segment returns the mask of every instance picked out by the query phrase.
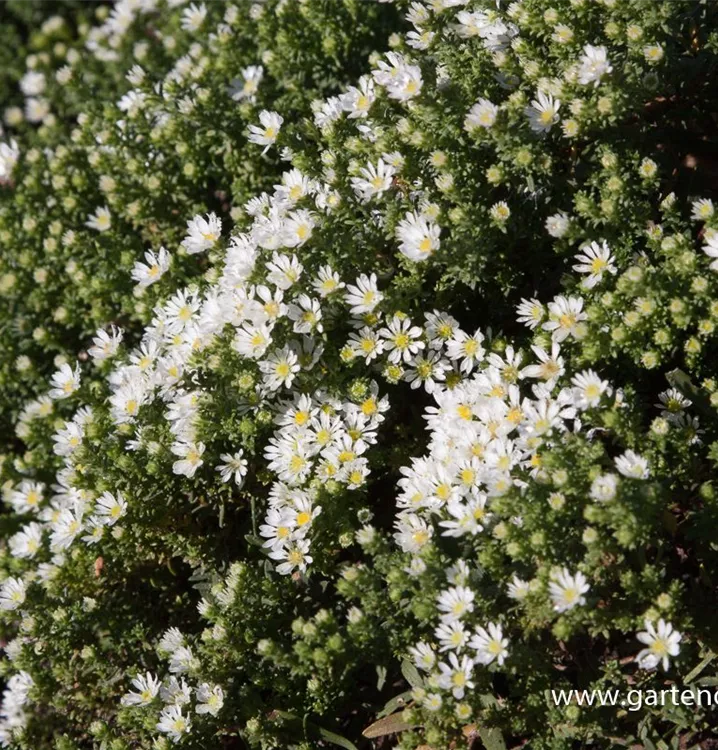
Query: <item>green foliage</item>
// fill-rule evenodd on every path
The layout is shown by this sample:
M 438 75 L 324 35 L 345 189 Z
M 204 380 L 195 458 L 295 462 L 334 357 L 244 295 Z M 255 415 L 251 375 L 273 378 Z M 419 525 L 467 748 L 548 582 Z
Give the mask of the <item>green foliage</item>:
M 714 379 L 718 222 L 710 195 L 717 10 L 705 2 L 658 3 L 641 0 L 484 2 L 378 3 L 304 1 L 250 5 L 153 3 L 98 8 L 93 27 L 77 24 L 78 40 L 27 63 L 43 76 L 45 112 L 36 124 L 8 119 L 0 218 L 2 309 L 0 377 L 8 435 L 0 471 L 5 501 L 0 593 L 7 685 L 0 737 L 13 747 L 194 748 L 439 748 L 528 746 L 548 750 L 611 742 L 657 748 L 698 746 L 712 732 L 710 709 L 649 702 L 669 682 L 690 689 L 715 686 L 716 482 L 718 385 Z M 614 690 L 627 702 L 641 690 L 641 707 L 556 700 L 557 691 Z

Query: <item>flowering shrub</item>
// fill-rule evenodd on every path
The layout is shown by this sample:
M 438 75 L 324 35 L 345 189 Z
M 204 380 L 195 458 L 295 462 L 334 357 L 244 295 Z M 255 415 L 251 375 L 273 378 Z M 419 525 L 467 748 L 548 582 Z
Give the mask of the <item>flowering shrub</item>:
M 702 145 L 715 96 L 708 84 L 716 66 L 716 12 L 708 5 L 621 0 L 493 3 L 450 0 L 395 5 L 369 3 L 233 5 L 122 1 L 77 43 L 92 54 L 58 70 L 54 81 L 71 91 L 57 117 L 48 98 L 42 126 L 6 139 L 4 212 L 11 268 L 2 281 L 17 325 L 5 330 L 5 385 L 21 405 L 2 468 L 6 505 L 0 605 L 7 642 L 0 738 L 7 746 L 28 747 L 361 747 L 438 748 L 573 747 L 577 742 L 679 748 L 711 737 L 708 710 L 655 705 L 641 711 L 551 702 L 551 690 L 714 686 L 714 639 L 717 385 L 712 376 L 718 224 L 709 190 L 710 160 Z M 40 229 L 24 207 L 48 199 L 59 216 Z M 88 101 L 91 81 L 100 81 L 104 100 Z
M 0 269 L 4 319 L 15 321 L 3 328 L 0 373 L 6 434 L 23 401 L 40 392 L 55 363 L 77 356 L 96 329 L 112 321 L 130 332 L 149 322 L 153 305 L 169 289 L 162 277 L 172 261 L 175 283 L 201 275 L 208 268 L 189 255 L 197 250 L 180 247 L 185 222 L 177 217 L 208 211 L 221 215 L 227 228 L 246 199 L 277 181 L 281 168 L 276 152 L 267 155 L 250 145 L 248 129 L 267 105 L 283 111 L 288 131 L 299 126 L 313 99 L 358 76 L 370 51 L 383 45 L 395 21 L 392 7 L 362 2 L 336 5 L 328 12 L 323 2 L 303 2 L 301 13 L 289 12 L 284 2 L 255 5 L 250 12 L 215 2 L 205 7 L 126 2 L 96 11 L 104 22 L 83 31 L 73 48 L 60 43 L 68 35 L 60 18 L 46 24 L 45 50 L 27 58 L 27 70 L 19 83 L 25 106 L 5 109 L 5 122 L 11 129 L 0 147 L 0 181 L 11 186 L 0 195 L 0 236 L 6 251 Z M 137 263 L 149 264 L 151 275 L 136 289 Z M 18 151 L 16 131 L 29 127 L 28 148 Z

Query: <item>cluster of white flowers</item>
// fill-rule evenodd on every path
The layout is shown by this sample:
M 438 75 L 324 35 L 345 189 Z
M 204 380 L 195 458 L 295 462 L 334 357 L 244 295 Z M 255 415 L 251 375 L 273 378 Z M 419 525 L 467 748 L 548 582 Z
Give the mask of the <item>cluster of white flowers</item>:
M 279 476 L 269 492 L 269 508 L 260 530 L 271 558 L 278 561 L 277 571 L 283 575 L 295 571 L 304 572 L 311 561 L 309 535 L 313 521 L 321 511 L 321 506 L 315 504 L 317 479 L 321 484 L 331 481 L 345 485 L 350 490 L 357 489 L 364 484 L 369 473 L 368 459 L 363 455 L 376 440 L 377 428 L 384 418 L 382 414 L 390 407 L 386 398 L 380 398 L 377 385 L 373 384 L 371 390 L 359 404 L 340 401 L 318 391 L 311 396 L 303 394 L 281 405 L 275 419 L 278 427 L 265 452 L 268 468 Z
M 197 671 L 199 665 L 181 632 L 176 628 L 171 628 L 164 633 L 158 644 L 158 653 L 167 659 L 169 675 L 163 680 L 149 672 L 144 674 L 138 673 L 131 683 L 133 688 L 120 699 L 123 706 L 157 710 L 161 706 L 157 716 L 156 729 L 174 742 L 178 742 L 191 731 L 192 725 L 190 716 L 192 709 L 192 701 L 194 695 L 194 712 L 199 715 L 207 714 L 217 717 L 224 704 L 224 692 L 220 685 L 215 685 L 202 681 L 193 686 L 187 682 L 188 675 Z
M 437 608 L 440 613 L 440 623 L 433 634 L 439 644 L 439 652 L 446 655 L 446 661 L 440 661 L 434 646 L 422 640 L 408 650 L 417 668 L 428 673 L 424 686 L 413 688 L 412 697 L 429 711 L 438 711 L 444 703 L 442 691 L 449 692 L 458 701 L 464 698 L 466 692 L 474 687 L 472 676 L 477 665 L 487 666 L 493 663 L 500 667 L 508 656 L 508 639 L 504 637 L 501 625 L 496 623 L 475 627 L 472 633 L 465 628 L 465 619 L 473 613 L 475 593 L 467 586 L 470 571 L 465 561 L 461 560 L 447 572 L 448 582 L 453 585 L 441 592 L 437 600 Z M 470 714 L 470 709 L 466 704 L 458 703 L 454 709 L 459 718 L 466 719 Z
M 156 308 L 138 346 L 124 351 L 122 331 L 114 327 L 98 330 L 87 352 L 96 363 L 118 360 L 108 377 L 110 414 L 124 448 L 171 460 L 173 474 L 190 481 L 208 461 L 223 481 L 241 487 L 254 468 L 240 447 L 223 454 L 202 440 L 202 407 L 214 397 L 196 376 L 210 364 L 200 355 L 225 338 L 248 376 L 251 392 L 241 410 L 267 408 L 274 416 L 273 436 L 260 449 L 274 478 L 259 533 L 279 575 L 302 575 L 312 563 L 312 532 L 323 509 L 318 500 L 327 485 L 359 490 L 370 474 L 370 454 L 389 405 L 378 384 L 380 378 L 422 389 L 435 401 L 424 413 L 430 432 L 428 452 L 401 470 L 394 539 L 408 558 L 406 572 L 419 577 L 426 570 L 425 555 L 437 537 L 463 538 L 474 543 L 499 531 L 491 501 L 543 478 L 542 454 L 567 433 L 582 431 L 581 412 L 601 407 L 615 392 L 593 369 L 571 372 L 561 347 L 587 334 L 586 299 L 575 294 L 521 301 L 517 319 L 552 341 L 527 353 L 512 345 L 489 353 L 490 332 L 463 331 L 455 317 L 438 310 L 425 313 L 422 326 L 401 311 L 383 309 L 384 295 L 371 268 L 344 279 L 328 264 L 315 268 L 303 253 L 326 219 L 343 200 L 353 200 L 380 227 L 390 218 L 383 204 L 401 180 L 405 156 L 397 151 L 372 155 L 350 166 L 348 195 L 340 194 L 331 153 L 322 156 L 326 169 L 318 180 L 295 168 L 286 171 L 272 193 L 263 193 L 242 206 L 250 225 L 224 238 L 222 220 L 214 213 L 189 217 L 185 239 L 175 253 L 222 255 L 204 286 L 181 288 Z M 74 458 L 95 416 L 85 406 L 55 431 L 54 453 L 64 461 L 51 488 L 28 479 L 7 491 L 11 506 L 28 521 L 8 542 L 13 557 L 31 560 L 46 542 L 53 557 L 38 567 L 39 581 L 50 578 L 78 537 L 87 545 L 98 544 L 109 529 L 117 537 L 133 499 L 117 491 L 95 495 L 82 488 Z M 414 700 L 429 711 L 439 711 L 449 693 L 459 702 L 472 687 L 476 666 L 500 668 L 509 656 L 506 622 L 475 622 L 471 566 L 461 558 L 447 572 L 447 585 L 436 600 L 435 645 L 422 641 L 409 649 L 417 667 L 428 675 L 425 688 L 414 688 Z M 168 657 L 168 678 L 138 673 L 122 705 L 158 708 L 156 730 L 176 742 L 191 731 L 191 702 L 196 714 L 218 715 L 225 697 L 220 685 L 186 682 L 200 667 L 184 637 L 174 628 L 163 636 L 159 651 Z M 352 87 L 315 105 L 315 123 L 325 129 L 345 116 L 368 145 L 377 142 L 382 128 L 371 117 L 382 94 L 410 111 L 424 84 L 421 66 L 411 57 L 391 51 Z M 519 111 L 525 129 L 548 135 L 566 107 L 578 112 L 573 85 L 597 87 L 613 72 L 605 47 L 587 45 L 565 65 L 561 79 L 537 82 L 534 99 Z M 440 210 L 419 180 L 412 185 L 412 210 L 402 212 L 391 233 L 398 253 L 413 263 L 427 260 L 441 248 Z M 338 314 L 351 328 L 340 350 L 343 363 L 362 361 L 369 376 L 365 389 L 339 395 L 320 389 L 307 376 L 324 359 L 323 327 Z M 584 572 L 556 566 L 543 581 L 524 582 L 516 573 L 505 594 L 517 602 L 534 593 L 558 616 L 585 605 L 591 588 Z M 458 10 L 449 31 L 462 39 L 479 36 L 499 67 L 505 50 L 518 41 L 518 27 L 507 19 L 520 11 L 514 2 L 508 15 Z M 92 32 L 87 46 L 99 59 L 117 60 L 117 46 L 136 18 L 153 10 L 158 0 L 119 0 L 103 25 Z M 27 404 L 19 420 L 18 435 L 26 434 L 30 421 L 52 415 L 53 402 L 73 397 L 82 388 L 81 366 L 59 361 L 47 395 Z M 649 478 L 648 460 L 629 449 L 614 459 L 615 469 L 592 480 L 590 499 L 611 503 L 621 484 Z M 614 251 L 602 240 L 583 243 L 573 260 L 585 295 L 618 271 Z M 662 619 L 637 635 L 646 648 L 635 657 L 642 668 L 653 669 L 678 653 L 681 635 Z M 464 128 L 473 138 L 491 137 L 513 103 L 481 98 L 465 113 Z M 431 48 L 435 33 L 426 29 L 430 15 L 466 2 L 443 0 L 426 6 L 414 2 L 407 15 L 414 28 L 405 40 L 418 51 Z M 33 681 L 22 672 L 9 681 L 0 722 L 0 735 L 22 725 L 22 708 Z M 162 246 L 136 261 L 131 273 L 139 294 L 170 271 L 173 254 Z M 285 119 L 277 112 L 261 110 L 247 140 L 268 150 L 278 139 Z M 165 445 L 144 439 L 143 416 L 151 404 L 161 405 L 172 441 Z M 254 102 L 265 68 L 247 66 L 230 90 L 234 100 Z M 17 610 L 25 604 L 28 578 L 8 578 L 0 584 L 0 609 Z M 42 121 L 43 76 L 29 73 L 22 79 L 30 121 Z M 181 29 L 194 34 L 206 24 L 207 6 L 193 4 L 182 11 Z M 20 153 L 14 142 L 0 144 L 0 182 L 8 181 Z M 679 392 L 668 391 L 659 397 L 669 420 L 680 420 L 688 404 Z M 547 234 L 559 240 L 567 235 L 574 219 L 561 211 L 546 218 Z M 100 234 L 113 228 L 113 216 L 108 206 L 97 206 L 85 225 Z M 127 93 L 117 105 L 130 119 L 146 105 L 144 93 Z M 184 80 L 198 63 L 191 54 L 176 63 L 166 80 Z M 506 224 L 512 216 L 508 202 L 498 200 L 487 212 L 496 225 Z M 718 269 L 718 234 L 708 229 L 703 250 Z M 697 221 L 712 217 L 713 203 L 703 200 L 693 206 Z M 563 45 L 573 37 L 570 28 L 557 24 L 554 37 Z M 136 64 L 127 76 L 137 86 L 146 74 Z M 469 706 L 458 702 L 455 715 L 468 719 Z M 498 74 L 503 89 L 515 88 L 516 81 Z M 179 111 L 190 111 L 195 102 L 183 98 Z M 450 174 L 437 187 L 451 188 Z M 565 135 L 573 131 L 567 119 L 562 125 Z
M 2 705 L 0 709 L 0 744 L 4 747 L 10 746 L 15 732 L 25 727 L 27 718 L 24 708 L 29 701 L 29 694 L 34 684 L 32 677 L 26 671 L 20 671 L 11 676 L 7 681 L 2 697 Z

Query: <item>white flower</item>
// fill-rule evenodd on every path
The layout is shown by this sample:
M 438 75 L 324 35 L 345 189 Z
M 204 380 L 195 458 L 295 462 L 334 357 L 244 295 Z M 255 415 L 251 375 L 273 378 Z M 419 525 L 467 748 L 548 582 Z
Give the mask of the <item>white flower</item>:
M 615 474 L 606 474 L 596 477 L 592 483 L 590 493 L 592 499 L 603 502 L 609 501 L 614 499 L 617 491 L 618 479 Z
M 464 697 L 465 691 L 474 687 L 474 683 L 471 680 L 474 665 L 472 660 L 468 656 L 463 656 L 460 661 L 455 653 L 451 652 L 448 657 L 449 659 L 449 664 L 442 662 L 439 663 L 440 674 L 438 680 L 440 686 L 445 689 L 451 690 L 454 697 L 459 700 Z
M 73 510 L 66 508 L 61 511 L 53 522 L 51 528 L 52 529 L 50 543 L 52 551 L 60 551 L 65 549 L 72 545 L 75 539 L 83 531 L 83 511 L 80 505 L 76 504 Z
M 85 222 L 85 226 L 100 232 L 105 232 L 111 228 L 111 215 L 107 206 L 103 207 L 99 207 L 96 209 L 94 214 L 88 216 L 88 220 Z
M 566 567 L 552 575 L 552 580 L 549 584 L 549 591 L 554 610 L 560 613 L 567 611 L 578 605 L 584 605 L 586 600 L 584 594 L 588 592 L 590 588 L 584 575 L 579 572 L 572 576 Z
M 441 695 L 434 693 L 429 693 L 424 696 L 422 701 L 422 705 L 425 709 L 429 711 L 434 712 L 438 711 L 441 707 L 443 702 Z
M 663 58 L 665 53 L 661 45 L 657 44 L 645 45 L 643 49 L 644 59 L 651 64 L 658 64 Z
M 246 323 L 238 329 L 232 344 L 233 348 L 244 357 L 248 357 L 254 359 L 259 359 L 265 352 L 272 340 L 270 327 L 264 324 L 257 326 Z
M 182 243 L 188 254 L 197 254 L 213 247 L 221 235 L 222 221 L 213 212 L 208 214 L 206 219 L 199 215 L 187 221 L 187 227 L 188 231 L 186 236 Z
M 276 390 L 283 386 L 289 388 L 300 369 L 296 353 L 288 346 L 284 346 L 283 348 L 272 352 L 265 360 L 259 362 L 259 367 L 264 375 L 263 382 L 265 386 L 271 390 Z
M 302 209 L 291 213 L 285 218 L 283 229 L 283 245 L 287 247 L 299 247 L 303 245 L 311 238 L 315 222 L 312 214 L 309 210 Z
M 44 484 L 37 482 L 33 482 L 25 480 L 19 485 L 18 489 L 12 491 L 8 500 L 17 514 L 29 513 L 37 513 L 40 504 L 43 498 Z
M 146 251 L 144 255 L 146 263 L 136 261 L 130 275 L 138 284 L 138 288 L 144 288 L 159 281 L 160 279 L 169 268 L 170 264 L 170 256 L 168 252 L 164 247 L 160 247 L 156 254 L 152 251 Z
M 32 559 L 40 548 L 42 541 L 42 528 L 38 523 L 32 522 L 24 527 L 9 539 L 9 545 L 12 556 L 22 559 Z
M 315 330 L 320 333 L 323 331 L 322 318 L 322 311 L 319 301 L 304 294 L 300 294 L 296 299 L 296 303 L 289 304 L 287 312 L 289 319 L 294 321 L 293 330 L 296 333 L 301 333 L 308 334 Z
M 25 74 L 20 81 L 20 89 L 25 96 L 36 96 L 42 94 L 45 90 L 46 86 L 46 82 L 44 74 L 40 72 L 29 70 Z
M 376 164 L 368 163 L 366 167 L 361 168 L 359 173 L 360 177 L 351 177 L 351 184 L 354 191 L 359 198 L 366 203 L 373 197 L 381 194 L 390 189 L 396 171 L 395 168 L 380 158 Z
M 431 672 L 436 662 L 436 654 L 432 647 L 424 642 L 420 642 L 414 647 L 409 647 L 409 653 L 412 657 L 416 667 L 426 672 Z
M 648 461 L 638 454 L 631 450 L 627 450 L 624 454 L 615 458 L 615 465 L 620 474 L 627 477 L 637 479 L 647 479 L 649 475 Z
M 500 624 L 489 623 L 487 628 L 479 627 L 476 630 L 474 635 L 469 642 L 469 647 L 476 651 L 475 661 L 479 664 L 487 665 L 495 661 L 502 666 L 508 654 L 508 639 L 504 638 Z
M 24 603 L 26 596 L 26 589 L 25 584 L 20 578 L 11 577 L 6 579 L 0 585 L 0 609 L 7 610 L 13 610 L 17 609 Z
M 236 485 L 240 488 L 247 473 L 247 461 L 243 457 L 243 452 L 240 448 L 235 454 L 221 454 L 220 457 L 224 463 L 216 467 L 216 470 L 220 472 L 222 482 L 226 483 L 233 478 Z
M 529 584 L 521 579 L 515 574 L 508 586 L 508 596 L 517 601 L 523 600 L 526 597 L 530 590 Z
M 644 622 L 646 630 L 637 633 L 637 639 L 648 647 L 638 653 L 636 660 L 642 669 L 653 670 L 660 664 L 666 671 L 669 666 L 669 657 L 676 657 L 680 650 L 679 644 L 682 638 L 681 634 L 675 630 L 671 624 L 659 618 L 657 630 L 649 620 Z
M 4 184 L 10 181 L 14 168 L 19 158 L 20 153 L 16 142 L 13 138 L 9 143 L 0 142 L 0 184 Z
M 579 60 L 578 79 L 581 84 L 586 85 L 593 83 L 597 87 L 601 78 L 612 71 L 612 67 L 609 63 L 607 57 L 607 49 L 603 46 L 595 46 L 588 44 L 584 46 L 583 54 Z
M 182 646 L 183 646 L 185 641 L 182 633 L 175 626 L 165 631 L 158 645 L 158 650 L 167 654 L 173 653 Z
M 140 91 L 132 90 L 123 95 L 117 104 L 118 108 L 122 111 L 127 113 L 130 118 L 134 117 L 142 110 L 146 103 L 146 95 Z
M 395 52 L 388 52 L 385 60 L 380 60 L 372 74 L 376 83 L 385 88 L 389 97 L 401 101 L 407 101 L 417 96 L 421 91 L 423 84 L 420 67 L 409 64 L 403 56 Z
M 430 257 L 440 246 L 439 236 L 442 230 L 437 224 L 428 221 L 422 216 L 408 211 L 403 219 L 399 222 L 396 229 L 396 235 L 401 244 L 399 248 L 402 254 L 413 261 L 423 261 Z
M 434 635 L 439 641 L 440 645 L 439 652 L 451 651 L 461 652 L 466 646 L 469 639 L 469 634 L 460 621 L 457 620 L 452 622 L 443 622 L 435 628 Z
M 216 717 L 224 703 L 224 694 L 222 688 L 217 685 L 211 687 L 206 683 L 202 683 L 196 690 L 197 704 L 195 709 L 198 714 L 209 714 Z
M 395 316 L 389 322 L 387 326 L 379 330 L 379 335 L 384 338 L 384 350 L 389 352 L 388 358 L 390 362 L 395 363 L 403 362 L 408 364 L 411 360 L 425 345 L 420 339 L 423 333 L 420 327 L 411 325 L 410 318 Z
M 117 492 L 115 496 L 107 490 L 97 499 L 94 511 L 99 521 L 108 526 L 112 526 L 127 513 L 127 504 L 121 492 Z
M 103 329 L 98 330 L 93 340 L 93 346 L 88 349 L 88 354 L 96 361 L 103 361 L 115 356 L 123 337 L 123 331 L 112 325 L 109 333 Z
M 267 282 L 274 284 L 279 288 L 283 290 L 290 288 L 293 284 L 297 282 L 303 272 L 303 268 L 295 255 L 290 256 L 273 253 L 272 261 L 266 264 L 266 267 L 269 272 L 267 276 Z
M 184 645 L 179 647 L 174 651 L 170 655 L 169 671 L 174 674 L 183 674 L 197 668 L 197 661 L 190 647 Z
M 461 372 L 469 374 L 472 370 L 484 357 L 485 351 L 481 344 L 484 339 L 484 335 L 478 330 L 471 336 L 459 329 L 454 332 L 453 336 L 447 343 L 447 355 L 452 361 L 461 360 L 460 367 Z
M 410 369 L 405 373 L 404 378 L 410 384 L 412 389 L 416 389 L 423 386 L 427 393 L 432 394 L 446 378 L 445 374 L 447 370 L 451 369 L 449 364 L 445 361 L 437 351 L 431 351 L 427 354 L 418 354 L 409 361 Z
M 681 392 L 674 388 L 671 388 L 659 394 L 659 403 L 654 404 L 662 411 L 668 412 L 668 417 L 681 413 L 687 408 L 691 406 L 692 401 L 684 396 Z
M 706 242 L 703 246 L 702 251 L 709 257 L 714 259 L 709 266 L 711 270 L 718 271 L 718 232 L 709 234 L 706 231 L 705 238 Z
M 235 87 L 232 94 L 232 98 L 237 101 L 247 100 L 251 102 L 255 101 L 258 89 L 264 74 L 264 68 L 260 65 L 253 65 L 245 68 L 241 71 L 242 79 L 241 86 Z
M 545 315 L 545 310 L 541 302 L 537 299 L 522 299 L 520 304 L 517 308 L 517 321 L 526 325 L 532 330 L 538 326 L 542 321 Z
M 205 450 L 205 445 L 201 441 L 200 443 L 177 441 L 171 447 L 172 452 L 181 459 L 173 463 L 173 472 L 179 475 L 183 475 L 189 478 L 193 477 L 199 467 L 204 463 L 202 457 Z
M 560 295 L 548 304 L 549 320 L 542 325 L 543 330 L 552 331 L 552 337 L 555 342 L 562 342 L 570 335 L 576 337 L 580 329 L 578 327 L 581 322 L 587 319 L 587 315 L 583 310 L 583 299 L 579 297 L 565 297 Z
M 696 221 L 705 221 L 713 217 L 714 213 L 714 205 L 711 199 L 698 199 L 692 203 L 692 210 L 691 217 Z
M 427 524 L 425 520 L 414 514 L 398 517 L 395 525 L 397 530 L 394 535 L 394 539 L 404 552 L 418 553 L 430 540 L 433 534 L 433 527 Z
M 190 703 L 191 700 L 192 690 L 184 678 L 178 679 L 173 674 L 160 686 L 160 698 L 164 703 L 180 707 Z
M 441 592 L 438 597 L 437 602 L 437 607 L 441 614 L 442 621 L 449 623 L 461 619 L 464 615 L 473 611 L 474 607 L 473 603 L 475 596 L 472 590 L 467 587 L 461 586 L 456 586 Z
M 132 681 L 132 686 L 135 688 L 136 692 L 131 691 L 125 694 L 121 699 L 122 706 L 145 706 L 150 704 L 156 698 L 159 693 L 161 682 L 152 673 L 148 672 L 144 675 L 138 673 Z
M 51 388 L 49 392 L 50 398 L 59 400 L 70 396 L 80 387 L 80 369 L 78 364 L 73 371 L 69 364 L 64 363 L 57 372 L 53 374 L 51 381 Z
M 611 251 L 605 241 L 600 244 L 594 241 L 582 248 L 582 252 L 576 255 L 575 260 L 579 262 L 571 268 L 580 273 L 589 274 L 587 278 L 582 281 L 582 287 L 589 289 L 595 287 L 602 279 L 605 272 L 615 275 L 617 270 L 614 264 L 615 258 L 612 256 Z
M 202 26 L 207 14 L 207 7 L 203 4 L 199 6 L 193 3 L 182 12 L 181 26 L 183 30 L 193 32 L 197 31 Z
M 551 128 L 559 119 L 558 111 L 561 103 L 558 99 L 554 100 L 553 96 L 538 90 L 536 99 L 532 100 L 531 105 L 524 109 L 524 113 L 528 118 L 531 129 L 535 132 L 548 132 Z
M 345 301 L 350 306 L 352 315 L 360 315 L 364 313 L 372 312 L 377 305 L 382 301 L 383 295 L 378 291 L 376 274 L 371 273 L 371 277 L 363 274 L 358 277 L 355 285 L 348 285 L 346 288 Z
M 265 146 L 263 153 L 266 153 L 270 146 L 275 143 L 284 120 L 278 113 L 266 110 L 260 112 L 259 119 L 262 126 L 250 125 L 248 138 L 249 142 Z
M 175 705 L 171 705 L 164 708 L 160 714 L 159 721 L 156 725 L 157 730 L 168 735 L 175 742 L 179 741 L 183 735 L 189 733 L 191 726 L 189 719 L 183 715 L 181 706 Z
M 383 352 L 385 343 L 377 331 L 365 326 L 358 331 L 350 334 L 348 344 L 354 356 L 364 358 L 365 363 L 368 364 Z
M 545 225 L 547 232 L 552 236 L 556 238 L 562 238 L 568 231 L 570 222 L 568 216 L 562 211 L 547 218 Z
M 283 575 L 288 575 L 294 571 L 305 572 L 307 568 L 308 564 L 312 562 L 313 558 L 307 554 L 310 546 L 309 540 L 305 539 L 299 539 L 287 546 L 272 550 L 269 554 L 270 558 L 277 560 L 282 561 L 276 568 L 277 572 Z
M 325 298 L 337 291 L 345 287 L 345 283 L 341 281 L 341 277 L 328 264 L 319 269 L 316 279 L 312 282 L 312 286 L 316 292 L 320 297 Z
M 367 116 L 372 105 L 376 98 L 374 87 L 374 82 L 371 77 L 365 75 L 360 78 L 358 87 L 350 86 L 344 94 L 339 97 L 343 108 L 347 112 L 350 119 L 363 118 Z
M 500 225 L 503 225 L 509 218 L 511 214 L 508 204 L 504 201 L 499 201 L 491 206 L 489 213 L 492 219 Z
M 574 399 L 576 404 L 579 408 L 584 409 L 597 406 L 600 402 L 601 397 L 609 388 L 608 381 L 601 380 L 600 376 L 592 370 L 589 369 L 574 376 L 571 382 L 574 387 Z
M 472 107 L 466 117 L 464 123 L 464 129 L 470 133 L 482 128 L 487 129 L 492 127 L 496 120 L 498 112 L 498 107 L 488 100 L 484 98 L 480 98 Z

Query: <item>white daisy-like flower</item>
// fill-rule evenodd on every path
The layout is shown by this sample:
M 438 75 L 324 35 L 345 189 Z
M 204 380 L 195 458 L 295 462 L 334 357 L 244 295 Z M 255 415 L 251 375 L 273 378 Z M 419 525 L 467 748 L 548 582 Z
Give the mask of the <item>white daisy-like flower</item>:
M 645 631 L 637 632 L 637 639 L 647 646 L 636 655 L 636 660 L 641 668 L 649 670 L 656 669 L 660 663 L 664 670 L 668 670 L 670 657 L 678 656 L 680 649 L 681 633 L 675 630 L 671 624 L 660 618 L 656 626 L 648 620 L 645 621 Z
M 614 264 L 615 260 L 610 249 L 605 241 L 600 244 L 594 241 L 582 248 L 581 252 L 575 256 L 577 264 L 572 267 L 575 271 L 588 275 L 582 282 L 583 287 L 589 289 L 593 288 L 602 280 L 605 273 L 609 273 L 615 275 L 617 270 Z
M 215 468 L 220 473 L 221 481 L 226 483 L 233 479 L 237 487 L 241 487 L 247 472 L 248 462 L 243 456 L 243 452 L 240 448 L 235 454 L 221 454 L 220 459 L 224 462 Z
M 501 626 L 495 623 L 489 623 L 486 628 L 482 627 L 477 628 L 469 643 L 469 647 L 476 651 L 475 660 L 478 664 L 488 665 L 494 661 L 501 666 L 508 655 L 508 639 L 504 638 Z
M 608 60 L 606 47 L 587 44 L 584 48 L 583 53 L 579 61 L 578 76 L 579 83 L 586 85 L 592 84 L 598 86 L 602 77 L 612 71 L 612 67 Z
M 553 96 L 542 91 L 538 91 L 536 99 L 532 100 L 530 105 L 525 108 L 524 112 L 529 120 L 529 125 L 534 132 L 548 132 L 559 119 L 560 100 L 552 98 Z
M 250 125 L 248 138 L 249 142 L 265 146 L 263 154 L 275 143 L 284 120 L 278 113 L 266 110 L 264 110 L 259 114 L 260 125 Z
M 627 450 L 624 454 L 615 458 L 615 465 L 620 474 L 629 478 L 638 479 L 647 479 L 650 473 L 647 459 L 641 456 L 632 450 Z
M 576 606 L 585 604 L 586 599 L 584 595 L 589 591 L 589 586 L 584 575 L 579 571 L 573 576 L 567 568 L 563 568 L 552 575 L 552 579 L 549 585 L 549 592 L 554 610 L 560 613 L 568 611 Z
M 132 681 L 132 685 L 135 691 L 130 691 L 121 698 L 121 704 L 124 706 L 146 706 L 152 703 L 159 693 L 161 684 L 161 681 L 151 673 L 148 672 L 143 675 L 138 673 Z
M 108 231 L 111 227 L 111 214 L 108 207 L 104 206 L 105 207 L 98 207 L 93 214 L 88 216 L 88 219 L 85 223 L 86 226 L 99 232 L 103 232 Z

